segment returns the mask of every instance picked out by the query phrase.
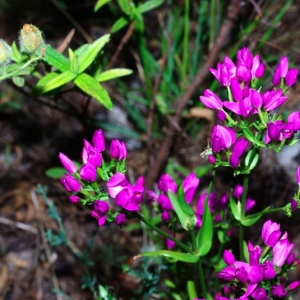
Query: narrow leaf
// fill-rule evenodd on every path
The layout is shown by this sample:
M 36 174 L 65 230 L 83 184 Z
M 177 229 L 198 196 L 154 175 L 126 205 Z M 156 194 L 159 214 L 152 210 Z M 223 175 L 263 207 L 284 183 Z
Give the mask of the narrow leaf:
M 211 213 L 207 203 L 206 201 L 206 205 L 202 221 L 202 224 L 198 233 L 196 237 L 198 248 L 198 249 L 197 253 L 201 256 L 205 256 L 210 250 L 212 245 L 213 233 L 213 223 Z
M 120 8 L 122 11 L 123 12 L 127 15 L 130 15 L 131 13 L 132 8 L 130 4 L 131 2 L 131 0 L 117 0 L 118 4 L 119 4 Z
M 94 12 L 97 12 L 101 7 L 107 3 L 111 2 L 111 0 L 98 0 L 94 8 Z
M 159 6 L 163 3 L 164 3 L 164 0 L 152 0 L 145 2 L 138 6 L 137 10 L 141 13 L 143 13 L 154 9 Z
M 110 30 L 113 34 L 114 33 L 118 31 L 128 24 L 129 22 L 128 18 L 122 17 L 118 19 L 112 26 Z
M 271 207 L 266 207 L 264 210 L 257 214 L 247 216 L 241 220 L 241 223 L 245 226 L 251 226 L 259 220 L 263 214 L 267 212 L 270 208 Z
M 39 88 L 40 93 L 45 93 L 62 86 L 76 78 L 76 74 L 75 74 L 70 71 L 66 71 L 55 77 L 55 78 L 48 82 L 44 85 Z
M 67 58 L 63 55 L 57 51 L 49 45 L 47 45 L 45 54 L 43 58 L 43 60 L 60 71 L 63 72 L 69 70 L 69 62 Z
M 94 60 L 98 54 L 109 40 L 110 36 L 110 34 L 106 34 L 92 43 L 89 47 L 83 54 L 83 55 L 79 57 L 78 62 L 79 65 L 78 72 L 81 73 L 87 68 L 90 66 L 90 65 Z
M 237 204 L 233 198 L 234 197 L 230 197 L 230 208 L 233 215 L 236 220 L 240 221 L 241 217 L 241 211 Z
M 176 261 L 180 261 L 188 263 L 197 263 L 199 259 L 199 257 L 198 256 L 187 253 L 177 252 L 166 250 L 157 250 L 159 251 L 149 252 L 145 252 L 147 253 L 140 254 L 134 257 L 134 259 L 145 256 L 159 256 L 159 255 L 170 258 L 174 259 Z
M 59 75 L 57 72 L 51 72 L 39 80 L 36 86 L 32 91 L 32 96 L 35 97 L 36 97 L 42 93 L 42 90 L 43 86 L 55 78 Z
M 133 71 L 129 69 L 121 68 L 119 69 L 112 69 L 101 73 L 94 78 L 99 82 L 101 82 L 109 80 L 120 77 L 125 76 L 131 74 L 132 74 Z
M 56 168 L 52 168 L 47 170 L 45 173 L 48 177 L 56 179 L 63 177 L 66 172 L 67 171 L 63 168 L 58 167 Z
M 186 230 L 191 230 L 189 229 L 195 228 L 194 227 L 196 223 L 196 217 L 192 209 L 186 202 L 183 197 L 179 197 L 177 198 L 175 194 L 172 191 L 168 190 L 168 196 L 171 202 L 180 222 L 182 227 Z
M 83 91 L 97 100 L 107 108 L 112 110 L 113 105 L 111 101 L 110 97 L 107 92 L 94 78 L 89 75 L 85 73 L 81 73 L 74 81 L 75 85 L 76 85 Z
M 72 51 L 73 50 L 69 48 L 68 50 L 69 54 L 70 62 L 70 71 L 75 74 L 78 74 L 78 58 L 76 54 Z
M 13 42 L 12 46 L 11 50 L 12 48 L 11 55 L 13 60 L 19 64 L 23 63 L 22 62 L 22 55 L 19 50 L 18 47 L 17 47 L 15 42 Z

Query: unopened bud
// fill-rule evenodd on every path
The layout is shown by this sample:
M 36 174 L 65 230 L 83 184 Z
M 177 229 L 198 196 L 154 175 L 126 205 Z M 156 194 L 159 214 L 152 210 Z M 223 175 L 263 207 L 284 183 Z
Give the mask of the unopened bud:
M 21 30 L 20 33 L 20 43 L 24 46 L 25 50 L 31 53 L 41 49 L 45 44 L 41 31 L 36 27 L 33 25 L 29 24 L 25 24 Z
M 0 39 L 0 65 L 4 64 L 9 63 L 10 59 L 11 59 L 11 48 L 4 40 Z

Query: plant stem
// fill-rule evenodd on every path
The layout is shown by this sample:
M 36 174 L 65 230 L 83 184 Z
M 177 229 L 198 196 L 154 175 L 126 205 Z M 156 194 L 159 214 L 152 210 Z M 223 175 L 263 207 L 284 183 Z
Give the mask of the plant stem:
M 205 279 L 203 269 L 201 261 L 201 260 L 200 256 L 199 259 L 198 264 L 197 262 L 199 276 L 200 286 L 202 294 L 203 297 L 206 298 L 206 287 L 204 277 Z
M 171 240 L 175 242 L 178 246 L 186 251 L 191 254 L 193 254 L 194 253 L 192 249 L 189 248 L 189 247 L 182 243 L 180 241 L 173 237 L 161 230 L 157 227 L 152 224 L 146 219 L 143 216 L 136 212 L 135 214 L 139 220 L 146 224 L 149 227 L 153 230 L 155 231 L 166 238 Z
M 246 199 L 249 181 L 249 174 L 245 174 L 244 176 L 243 189 L 242 199 L 241 208 L 241 220 L 244 219 L 245 213 L 245 209 Z M 244 232 L 244 229 L 242 224 L 240 222 L 239 227 L 239 241 L 240 257 L 241 261 L 244 261 L 245 259 L 243 251 Z

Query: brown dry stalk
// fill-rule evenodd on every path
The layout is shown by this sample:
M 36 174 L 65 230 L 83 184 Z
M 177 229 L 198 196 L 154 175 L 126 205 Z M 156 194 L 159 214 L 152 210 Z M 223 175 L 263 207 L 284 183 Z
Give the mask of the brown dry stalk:
M 209 54 L 205 63 L 199 71 L 191 84 L 183 95 L 178 98 L 175 104 L 176 110 L 175 114 L 172 121 L 176 123 L 180 122 L 182 113 L 188 102 L 197 88 L 204 80 L 209 73 L 209 69 L 215 62 L 217 58 L 218 54 L 220 50 L 224 45 L 228 39 L 231 30 L 233 26 L 240 7 L 240 0 L 231 0 L 230 6 L 229 6 L 226 18 L 223 23 L 220 30 L 213 47 Z M 146 181 L 146 188 L 150 189 L 157 178 L 159 173 L 161 170 L 167 159 L 169 154 L 169 150 L 173 144 L 174 136 L 177 131 L 177 129 L 172 126 L 170 122 L 166 135 L 156 156 L 156 160 L 154 165 L 149 167 L 147 174 Z
M 127 43 L 131 36 L 133 32 L 134 28 L 134 21 L 131 21 L 131 22 L 125 34 L 119 44 L 113 56 L 110 61 L 110 62 L 106 68 L 106 70 L 109 70 L 113 66 L 122 50 L 125 44 Z

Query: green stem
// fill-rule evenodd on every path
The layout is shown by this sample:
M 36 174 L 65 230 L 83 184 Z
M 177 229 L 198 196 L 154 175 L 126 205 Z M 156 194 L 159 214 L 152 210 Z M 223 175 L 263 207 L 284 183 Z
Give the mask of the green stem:
M 155 226 L 141 215 L 139 213 L 135 212 L 135 214 L 139 220 L 146 224 L 149 227 L 153 230 L 155 231 L 166 238 L 171 240 L 177 244 L 175 245 L 177 245 L 189 253 L 192 254 L 194 253 L 193 250 L 188 247 L 184 244 L 180 242 L 180 241 L 173 237 L 161 230 L 157 227 Z
M 190 24 L 189 19 L 190 1 L 189 0 L 185 0 L 185 6 L 184 11 L 185 9 L 184 16 L 184 28 L 183 47 L 183 51 L 182 68 L 182 72 L 181 76 L 184 89 L 185 88 L 187 72 L 189 54 L 189 28 Z
M 241 208 L 241 220 L 244 219 L 245 215 L 245 209 L 246 199 L 249 181 L 249 174 L 245 174 L 244 176 L 243 189 L 242 199 Z M 243 261 L 245 260 L 243 250 L 244 233 L 244 229 L 242 224 L 240 222 L 239 227 L 239 241 L 240 257 L 241 261 Z
M 206 286 L 204 278 L 205 278 L 202 265 L 201 259 L 199 256 L 199 260 L 197 264 L 198 268 L 199 278 L 200 282 L 200 286 L 202 294 L 203 297 L 206 298 Z

